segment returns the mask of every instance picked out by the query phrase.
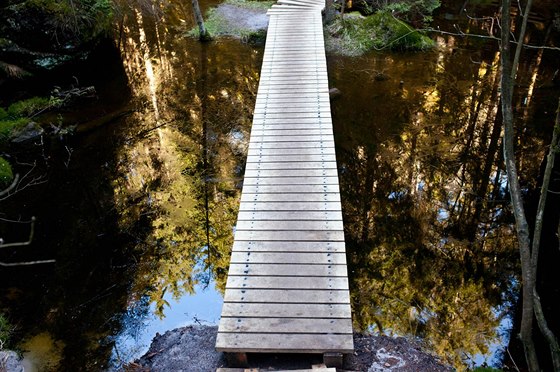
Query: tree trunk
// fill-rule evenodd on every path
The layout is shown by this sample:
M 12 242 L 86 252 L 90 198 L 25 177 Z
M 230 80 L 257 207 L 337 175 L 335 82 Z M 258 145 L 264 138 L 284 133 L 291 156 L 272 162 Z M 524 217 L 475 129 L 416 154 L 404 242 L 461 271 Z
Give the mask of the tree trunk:
M 208 32 L 205 26 L 202 14 L 199 5 L 198 0 L 192 0 L 192 5 L 195 18 L 199 28 L 199 40 L 202 41 L 209 41 L 211 40 L 211 36 Z
M 509 189 L 516 223 L 516 228 L 520 253 L 522 276 L 522 316 L 520 330 L 520 338 L 523 344 L 526 360 L 530 371 L 539 371 L 538 361 L 534 344 L 532 338 L 532 328 L 534 307 L 533 302 L 533 294 L 535 286 L 535 276 L 536 272 L 534 268 L 531 255 L 529 226 L 525 215 L 515 160 L 513 118 L 513 105 L 512 107 L 514 79 L 516 75 L 518 61 L 522 44 L 524 27 L 522 25 L 522 31 L 518 38 L 519 42 L 513 64 L 511 63 L 510 24 L 510 0 L 502 0 L 501 50 L 501 65 L 502 69 L 501 80 L 502 95 L 501 100 L 504 132 L 503 147 L 503 154 L 507 172 Z M 529 9 L 526 9 L 525 18 L 528 14 Z

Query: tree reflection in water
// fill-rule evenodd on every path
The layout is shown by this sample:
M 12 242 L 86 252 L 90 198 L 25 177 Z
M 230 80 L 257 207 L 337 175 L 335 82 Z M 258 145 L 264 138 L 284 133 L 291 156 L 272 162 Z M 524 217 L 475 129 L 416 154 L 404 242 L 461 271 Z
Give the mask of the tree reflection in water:
M 500 322 L 510 315 L 518 288 L 518 258 L 501 155 L 501 115 L 498 105 L 498 54 L 478 44 L 477 64 L 471 62 L 472 51 L 457 50 L 454 38 L 438 39 L 440 46 L 437 52 L 396 57 L 381 55 L 351 60 L 332 57 L 329 67 L 334 85 L 343 92 L 333 107 L 346 237 L 349 256 L 352 302 L 355 326 L 361 330 L 421 337 L 443 358 L 460 369 L 473 361 L 474 356 L 488 354 L 500 340 Z M 533 188 L 545 148 L 542 136 L 527 134 L 521 154 L 524 183 Z
M 184 38 L 177 38 L 176 32 L 169 32 L 170 25 L 157 21 L 157 17 L 148 17 L 139 9 L 127 15 L 126 38 L 120 41 L 125 68 L 138 106 L 136 113 L 128 119 L 126 139 L 116 155 L 118 167 L 114 183 L 116 204 L 120 217 L 120 228 L 136 238 L 135 250 L 137 258 L 131 294 L 131 301 L 137 301 L 146 296 L 155 304 L 159 316 L 163 316 L 166 303 L 164 295 L 171 292 L 174 299 L 193 292 L 194 284 L 200 281 L 208 282 L 212 276 L 220 290 L 224 288 L 238 205 L 243 164 L 250 126 L 250 119 L 258 78 L 260 53 L 250 47 L 227 42 L 214 44 L 210 47 Z M 164 8 L 161 19 L 168 16 Z

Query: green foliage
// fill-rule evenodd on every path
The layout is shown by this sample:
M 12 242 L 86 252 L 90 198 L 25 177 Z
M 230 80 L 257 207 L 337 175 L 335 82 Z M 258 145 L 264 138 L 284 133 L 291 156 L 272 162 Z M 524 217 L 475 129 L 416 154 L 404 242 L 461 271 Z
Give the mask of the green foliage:
M 432 19 L 431 15 L 435 9 L 439 8 L 441 4 L 440 0 L 416 0 L 414 1 L 399 1 L 392 3 L 390 3 L 382 8 L 383 11 L 391 13 L 395 13 L 404 20 L 410 22 L 429 23 Z
M 57 98 L 34 97 L 32 98 L 16 102 L 9 106 L 7 112 L 8 116 L 14 119 L 24 117 L 29 117 L 39 112 L 52 108 L 58 107 L 62 104 L 62 100 Z M 1 112 L 0 114 L 0 120 L 1 118 Z
M 7 118 L 8 116 L 8 114 L 5 109 L 4 109 L 0 107 L 0 120 L 3 120 Z
M 110 30 L 112 23 L 113 13 L 113 9 L 111 0 L 84 0 L 80 1 L 70 0 L 28 0 L 27 4 L 38 9 L 42 12 L 48 15 L 49 23 L 54 29 L 55 33 L 61 33 L 84 41 L 88 41 Z
M 0 350 L 4 349 L 8 343 L 11 335 L 12 331 L 11 325 L 10 325 L 6 316 L 2 313 L 0 313 Z M 2 168 L 1 164 L 3 159 L 0 156 L 0 173 Z
M 398 19 L 388 12 L 384 11 L 379 11 L 373 15 L 365 17 L 353 15 L 350 15 L 343 20 L 337 19 L 327 27 L 330 34 L 331 39 L 327 41 L 327 46 L 331 49 L 347 55 L 359 55 L 371 50 L 391 49 L 396 50 L 424 50 L 433 47 L 434 43 L 429 37 L 416 30 L 403 21 Z
M 0 141 L 8 139 L 15 130 L 22 128 L 29 123 L 29 119 L 25 118 L 19 118 L 17 119 L 0 120 Z

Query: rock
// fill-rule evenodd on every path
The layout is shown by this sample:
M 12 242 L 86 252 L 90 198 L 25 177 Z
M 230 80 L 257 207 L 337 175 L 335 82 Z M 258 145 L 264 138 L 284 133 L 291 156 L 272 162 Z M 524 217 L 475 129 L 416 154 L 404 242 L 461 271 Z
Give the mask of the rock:
M 337 98 L 338 97 L 342 94 L 340 90 L 336 88 L 332 88 L 330 89 L 329 90 L 329 95 L 331 99 Z
M 0 371 L 13 372 L 24 372 L 24 368 L 17 354 L 14 351 L 4 350 L 0 352 Z
M 11 142 L 16 143 L 22 143 L 28 141 L 33 140 L 39 137 L 44 134 L 44 129 L 38 124 L 34 122 L 29 122 L 28 124 L 12 136 Z

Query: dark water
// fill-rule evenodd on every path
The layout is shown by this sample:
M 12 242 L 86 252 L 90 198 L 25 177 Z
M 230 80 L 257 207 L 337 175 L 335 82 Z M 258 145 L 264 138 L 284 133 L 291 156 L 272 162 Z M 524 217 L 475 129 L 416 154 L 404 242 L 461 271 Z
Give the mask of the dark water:
M 85 65 L 59 73 L 58 80 L 96 86 L 98 99 L 82 101 L 53 119 L 79 125 L 76 134 L 48 137 L 32 151 L 27 147 L 11 149 L 22 175 L 36 162 L 30 176 L 44 182 L 26 189 L 0 204 L 1 217 L 12 220 L 37 219 L 32 245 L 1 251 L 1 262 L 56 259 L 54 264 L 0 268 L 0 305 L 16 328 L 14 339 L 37 370 L 99 370 L 137 357 L 156 332 L 199 321 L 216 322 L 226 275 L 263 48 L 226 39 L 203 45 L 182 35 L 192 24 L 189 6 L 171 2 L 169 9 L 139 8 L 125 11 L 117 48 L 102 44 Z M 460 368 L 497 359 L 508 340 L 519 283 L 519 267 L 501 155 L 498 92 L 498 56 L 494 46 L 440 37 L 438 51 L 410 54 L 379 53 L 358 58 L 328 57 L 330 83 L 343 93 L 332 102 L 349 260 L 355 329 L 421 337 L 444 359 Z M 530 202 L 538 183 L 559 90 L 553 83 L 554 57 L 529 53 L 522 67 L 522 92 L 517 99 L 518 117 L 526 122 L 519 134 L 520 175 Z M 7 242 L 27 239 L 30 225 L 0 220 L 0 235 Z M 529 95 L 532 72 L 538 71 L 535 87 Z M 556 240 L 550 231 L 545 239 L 551 247 Z

